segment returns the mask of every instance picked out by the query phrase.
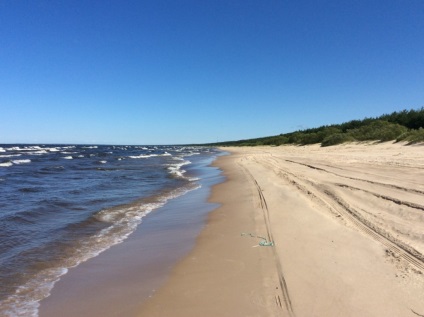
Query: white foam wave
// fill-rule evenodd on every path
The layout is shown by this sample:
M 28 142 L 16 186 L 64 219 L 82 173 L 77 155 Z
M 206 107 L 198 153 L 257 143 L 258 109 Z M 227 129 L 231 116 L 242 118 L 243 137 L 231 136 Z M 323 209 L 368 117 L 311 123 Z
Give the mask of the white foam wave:
M 186 165 L 191 164 L 191 162 L 187 160 L 186 160 L 181 163 L 169 165 L 168 169 L 170 173 L 174 175 L 175 176 L 180 177 L 184 177 L 183 174 L 187 172 L 186 171 L 182 169 L 181 168 L 181 167 Z
M 162 157 L 171 156 L 173 155 L 165 151 L 163 154 L 142 154 L 135 156 L 128 156 L 128 158 L 137 159 L 143 158 L 158 157 Z
M 8 151 L 18 151 L 21 149 L 18 147 L 10 147 L 5 149 Z
M 154 154 L 145 155 L 141 154 L 143 155 L 133 156 L 127 156 L 130 158 L 134 159 L 147 158 L 159 156 L 160 155 Z
M 50 153 L 44 150 L 40 150 L 38 151 L 31 151 L 26 153 L 26 154 L 31 155 L 40 155 Z
M 74 158 L 71 156 L 67 156 L 62 158 L 65 159 L 71 160 Z
M 0 309 L 2 313 L 2 316 L 9 317 L 38 317 L 38 309 L 40 305 L 39 301 L 49 296 L 54 284 L 59 280 L 61 276 L 67 273 L 69 269 L 63 268 L 52 268 L 41 271 L 37 274 L 27 283 L 17 288 L 14 294 L 2 301 L 0 301 Z
M 9 167 L 13 165 L 13 163 L 11 162 L 3 162 L 5 163 L 0 163 L 0 167 Z
M 15 164 L 22 164 L 29 163 L 32 161 L 29 159 L 24 159 L 20 160 L 12 160 L 12 163 Z
M 106 209 L 98 213 L 96 217 L 98 220 L 116 225 L 123 222 L 133 221 L 137 221 L 142 219 L 142 218 L 153 210 L 162 207 L 166 200 L 164 202 L 162 201 L 157 202 L 138 205 L 130 207 L 117 208 L 112 210 L 110 209 Z
M 186 157 L 192 156 L 195 155 L 200 155 L 200 152 L 191 152 L 183 155 Z
M 39 146 L 32 146 L 24 147 L 22 148 L 18 146 L 19 147 L 11 147 L 6 149 L 9 151 L 33 151 L 42 150 L 44 149 Z
M 99 163 L 104 164 L 108 163 L 107 162 L 106 160 L 101 160 L 103 161 L 99 161 Z
M 22 155 L 23 154 L 7 154 L 3 155 L 0 155 L 0 157 L 18 157 Z

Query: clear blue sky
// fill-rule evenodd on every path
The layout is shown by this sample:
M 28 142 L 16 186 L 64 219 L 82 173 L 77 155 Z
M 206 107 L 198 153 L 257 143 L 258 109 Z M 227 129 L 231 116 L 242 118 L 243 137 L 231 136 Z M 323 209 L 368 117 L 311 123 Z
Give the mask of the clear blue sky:
M 117 144 L 167 144 L 212 142 L 266 136 L 389 113 L 393 111 L 424 107 L 424 0 L 418 0 L 321 0 L 159 0 L 141 1 L 38 0 L 0 1 L 0 143 L 94 143 Z

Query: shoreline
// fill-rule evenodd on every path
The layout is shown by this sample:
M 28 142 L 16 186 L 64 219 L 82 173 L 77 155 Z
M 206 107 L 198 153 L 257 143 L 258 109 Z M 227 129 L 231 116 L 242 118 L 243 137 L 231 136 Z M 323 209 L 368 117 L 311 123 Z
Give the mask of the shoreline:
M 151 298 L 143 304 L 137 316 L 360 316 L 414 316 L 424 313 L 424 262 L 406 251 L 405 245 L 422 254 L 424 247 L 422 208 L 424 204 L 424 185 L 420 180 L 424 179 L 424 147 L 385 143 L 375 144 L 349 144 L 325 148 L 317 146 L 298 147 L 294 146 L 245 148 L 224 148 L 233 154 L 218 159 L 214 164 L 223 169 L 227 181 L 214 186 L 210 200 L 222 205 L 209 214 L 207 224 L 198 238 L 194 249 L 174 267 L 165 285 Z M 274 243 L 272 247 L 258 246 L 258 236 L 264 236 Z M 398 230 L 395 239 L 391 230 Z
M 194 246 L 195 238 L 203 228 L 206 215 L 216 206 L 207 202 L 211 186 L 216 183 L 222 181 L 221 173 L 218 169 L 210 167 L 210 158 L 192 165 L 191 172 L 195 171 L 199 177 L 200 187 L 170 200 L 166 204 L 150 213 L 127 239 L 71 269 L 55 284 L 49 296 L 40 302 L 39 317 L 61 316 L 65 317 L 82 316 L 135 316 L 142 302 L 154 293 L 156 289 L 165 282 L 173 265 L 188 253 Z
M 233 169 L 234 153 L 229 156 L 219 157 L 213 164 L 223 170 L 226 181 L 213 187 L 209 201 L 221 205 L 208 215 L 207 223 L 197 239 L 194 249 L 174 267 L 170 277 L 163 287 L 151 298 L 144 304 L 137 316 L 262 316 L 265 309 L 268 316 L 275 316 L 278 311 L 272 305 L 275 300 L 275 293 L 279 293 L 275 288 L 278 278 L 277 274 L 273 269 L 272 249 L 267 247 L 258 247 L 261 239 L 256 237 L 256 233 L 259 235 L 266 234 L 266 227 L 263 221 L 263 215 L 254 208 L 254 197 L 247 182 L 239 183 L 240 179 L 246 180 L 244 172 L 238 169 Z

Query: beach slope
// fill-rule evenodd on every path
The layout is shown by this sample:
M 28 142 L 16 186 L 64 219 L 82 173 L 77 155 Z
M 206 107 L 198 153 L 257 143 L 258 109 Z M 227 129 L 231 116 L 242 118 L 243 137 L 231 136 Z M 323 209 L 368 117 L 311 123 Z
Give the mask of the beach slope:
M 192 252 L 175 267 L 167 283 L 140 308 L 139 316 L 417 316 L 424 315 L 424 147 L 385 143 L 373 144 L 352 144 L 323 148 L 317 145 L 304 147 L 294 146 L 242 148 L 229 148 L 230 155 L 219 158 L 216 164 L 223 169 L 227 181 L 214 187 L 210 201 L 222 204 L 211 215 Z

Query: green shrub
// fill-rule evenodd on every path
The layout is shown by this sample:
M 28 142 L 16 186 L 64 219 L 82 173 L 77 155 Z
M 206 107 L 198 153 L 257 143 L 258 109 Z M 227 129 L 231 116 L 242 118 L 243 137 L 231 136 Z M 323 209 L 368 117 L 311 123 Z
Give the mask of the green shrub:
M 319 143 L 322 141 L 320 136 L 318 133 L 312 132 L 314 133 L 303 134 L 300 138 L 300 143 L 303 145 L 314 144 Z
M 304 134 L 300 132 L 295 132 L 288 135 L 288 143 L 293 144 L 300 144 L 301 142 L 302 137 Z
M 288 137 L 283 136 L 279 136 L 275 141 L 274 145 L 280 146 L 279 145 L 287 144 L 288 142 Z
M 407 132 L 407 128 L 398 124 L 392 123 L 386 121 L 376 120 L 367 125 L 348 131 L 349 134 L 358 141 L 375 140 L 385 141 L 394 140 L 404 133 Z
M 356 140 L 350 135 L 346 133 L 336 133 L 326 137 L 322 142 L 321 145 L 323 147 L 340 144 L 347 142 L 351 142 Z
M 400 135 L 396 140 L 397 142 L 402 141 L 408 141 L 408 144 L 412 144 L 417 143 L 424 142 L 424 129 L 422 128 L 421 128 L 417 130 L 411 130 Z
M 263 140 L 263 145 L 271 145 L 278 146 L 284 144 L 285 144 L 288 142 L 288 138 L 284 136 L 280 135 L 279 136 L 269 137 Z

